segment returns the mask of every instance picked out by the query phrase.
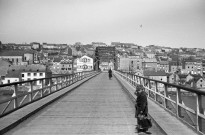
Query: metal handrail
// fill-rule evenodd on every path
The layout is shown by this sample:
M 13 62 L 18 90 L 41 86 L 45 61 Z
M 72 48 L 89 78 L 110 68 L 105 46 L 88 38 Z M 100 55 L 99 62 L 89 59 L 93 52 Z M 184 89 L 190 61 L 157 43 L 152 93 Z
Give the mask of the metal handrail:
M 0 101 L 0 118 L 6 115 L 23 107 L 28 104 L 30 104 L 49 95 L 54 93 L 79 81 L 85 78 L 97 73 L 96 71 L 87 71 L 85 72 L 80 72 L 67 75 L 64 75 L 47 78 L 44 78 L 32 80 L 17 82 L 6 84 L 2 84 L 1 83 L 0 88 L 2 88 L 6 87 L 13 88 L 13 95 L 2 101 Z M 28 88 L 29 89 L 28 91 L 24 91 L 24 93 L 19 94 L 20 91 L 18 90 L 19 86 L 24 86 Z M 41 88 L 34 89 L 35 86 L 36 88 L 35 82 L 38 82 L 36 81 L 40 81 L 41 86 L 38 86 Z
M 202 134 L 205 134 L 205 130 L 203 126 L 205 121 L 205 115 L 204 111 L 202 107 L 202 97 L 205 97 L 205 91 L 200 90 L 186 87 L 161 81 L 147 78 L 147 77 L 140 76 L 125 72 L 117 71 L 114 72 L 116 73 L 126 81 L 128 82 L 134 87 L 138 84 L 142 84 L 145 88 L 146 91 L 148 95 L 148 98 L 158 104 L 166 110 L 170 112 L 185 123 L 196 130 L 198 132 Z M 185 105 L 182 100 L 182 90 L 184 91 L 193 93 L 196 97 L 196 110 L 193 109 Z M 168 87 L 176 88 L 176 101 L 170 98 L 169 95 Z M 184 119 L 183 120 L 182 113 L 182 109 L 186 111 L 185 112 L 193 123 L 193 125 L 192 125 Z M 169 101 L 172 106 L 172 107 L 176 109 L 175 111 L 177 111 L 175 113 L 170 110 L 168 105 Z M 153 89 L 152 90 L 151 82 L 155 83 L 155 88 Z M 159 84 L 163 85 L 164 87 L 159 89 Z M 195 115 L 195 122 L 191 114 Z M 161 104 L 158 97 L 162 100 L 163 100 Z M 159 90 L 163 91 L 163 93 L 159 93 L 161 92 Z

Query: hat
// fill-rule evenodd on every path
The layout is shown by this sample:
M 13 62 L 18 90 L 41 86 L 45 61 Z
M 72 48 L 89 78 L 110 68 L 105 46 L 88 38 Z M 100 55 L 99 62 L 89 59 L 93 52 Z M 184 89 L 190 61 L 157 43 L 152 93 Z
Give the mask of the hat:
M 143 90 L 144 90 L 144 86 L 140 84 L 141 85 L 137 85 L 136 87 L 136 91 Z

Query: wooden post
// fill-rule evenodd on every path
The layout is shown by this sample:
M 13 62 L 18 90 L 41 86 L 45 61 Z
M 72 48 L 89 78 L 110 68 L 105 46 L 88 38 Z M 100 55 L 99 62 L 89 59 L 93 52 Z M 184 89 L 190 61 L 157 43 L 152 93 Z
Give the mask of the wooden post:
M 165 89 L 164 90 L 164 107 L 167 108 L 167 102 L 166 97 L 168 97 L 168 87 L 165 83 L 164 85 Z
M 41 91 L 40 92 L 42 98 L 43 96 L 44 84 L 44 80 L 40 80 L 42 87 Z
M 155 88 L 154 91 L 155 91 L 154 95 L 155 93 L 154 98 L 156 102 L 157 100 L 157 96 L 158 88 L 158 84 L 155 80 Z
M 18 91 L 18 84 L 15 84 L 14 87 L 14 92 L 12 96 L 12 97 L 16 97 L 14 99 L 14 109 L 18 107 L 17 93 Z
M 31 86 L 29 92 L 30 92 L 29 97 L 29 99 L 30 103 L 33 99 L 33 80 L 32 82 L 31 80 L 30 85 Z
M 179 104 L 180 103 L 181 105 L 182 101 L 181 96 L 181 92 L 180 88 L 177 87 L 176 96 L 177 100 L 176 98 L 177 111 L 177 117 L 181 117 L 181 110 Z
M 50 87 L 49 91 L 49 95 L 52 91 L 52 87 L 53 85 L 52 82 L 52 78 L 49 78 Z
M 202 131 L 202 118 L 200 118 L 199 114 L 203 114 L 202 100 L 202 95 L 197 94 L 196 98 L 196 102 L 197 112 L 196 110 L 197 116 L 197 120 L 196 124 L 197 128 L 197 131 Z

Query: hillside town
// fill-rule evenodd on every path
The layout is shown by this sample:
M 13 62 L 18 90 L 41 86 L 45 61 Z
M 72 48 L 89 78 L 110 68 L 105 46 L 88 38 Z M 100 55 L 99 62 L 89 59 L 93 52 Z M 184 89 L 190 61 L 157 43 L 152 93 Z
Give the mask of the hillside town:
M 80 42 L 70 45 L 66 44 L 40 43 L 36 42 L 20 44 L 12 43 L 4 43 L 0 42 L 0 84 L 5 84 L 15 82 L 30 80 L 54 76 L 55 75 L 70 74 L 78 72 L 96 70 L 107 71 L 109 68 L 138 75 L 157 80 L 202 90 L 205 90 L 205 49 L 201 48 L 175 48 L 151 45 L 145 47 L 132 43 L 111 42 L 110 46 L 102 42 L 93 42 L 89 44 L 84 44 Z M 115 47 L 115 59 L 99 63 L 99 69 L 97 68 L 96 53 L 96 47 Z

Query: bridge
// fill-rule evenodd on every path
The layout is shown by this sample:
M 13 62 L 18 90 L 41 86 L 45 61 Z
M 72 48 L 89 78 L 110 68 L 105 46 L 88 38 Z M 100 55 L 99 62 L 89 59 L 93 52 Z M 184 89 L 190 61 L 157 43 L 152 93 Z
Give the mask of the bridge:
M 137 122 L 136 118 L 134 118 L 135 110 L 134 104 L 136 97 L 134 94 L 136 84 L 142 84 L 145 86 L 148 97 L 148 101 L 149 115 L 152 119 L 153 125 L 148 134 L 157 135 L 162 135 L 166 134 L 170 135 L 201 134 L 205 134 L 205 129 L 204 122 L 205 118 L 203 110 L 203 100 L 205 92 L 175 85 L 122 72 L 114 71 L 114 76 L 110 81 L 106 72 L 85 72 L 62 76 L 58 76 L 50 78 L 46 78 L 26 81 L 9 84 L 0 85 L 1 88 L 11 87 L 14 92 L 13 96 L 1 101 L 0 102 L 0 134 L 11 135 L 35 135 L 39 134 L 50 135 L 63 135 L 67 134 L 72 135 L 91 134 L 95 135 L 99 134 L 120 135 L 133 135 L 138 134 L 135 129 Z M 196 99 L 196 108 L 189 107 L 183 101 L 182 94 L 186 92 L 192 93 Z M 22 87 L 28 87 L 28 92 L 20 92 Z M 41 81 L 41 86 L 35 87 L 35 81 Z

